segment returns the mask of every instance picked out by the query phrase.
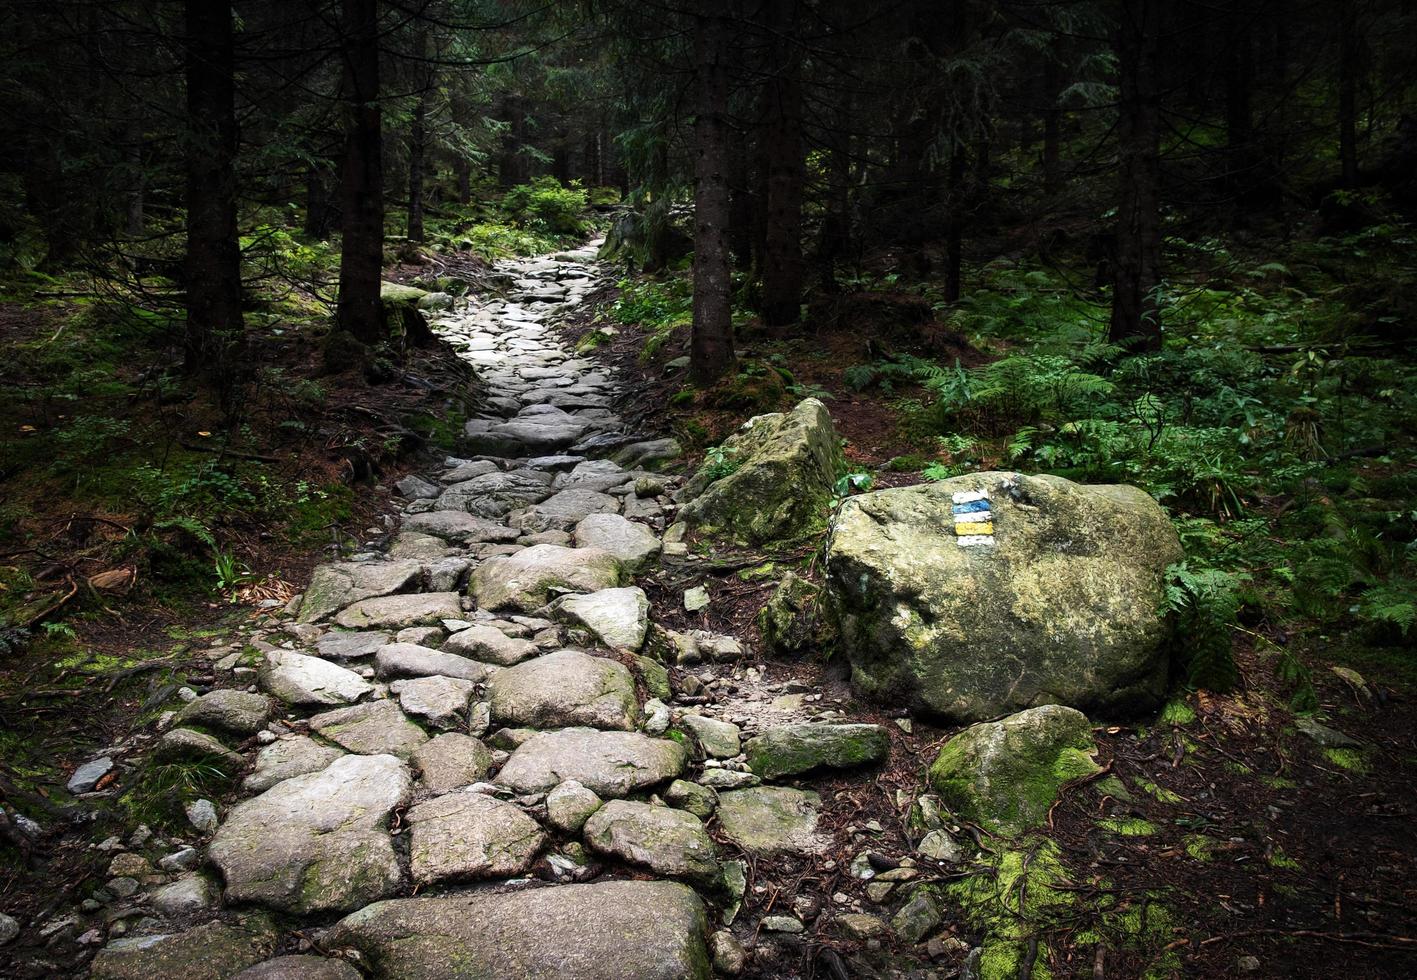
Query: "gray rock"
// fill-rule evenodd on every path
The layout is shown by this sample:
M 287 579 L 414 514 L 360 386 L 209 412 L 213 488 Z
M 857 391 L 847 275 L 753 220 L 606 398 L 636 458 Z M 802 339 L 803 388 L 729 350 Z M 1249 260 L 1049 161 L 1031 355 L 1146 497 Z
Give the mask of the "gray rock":
M 715 470 L 703 467 L 676 496 L 681 520 L 705 533 L 721 533 L 741 543 L 752 545 L 796 538 L 825 526 L 826 513 L 842 463 L 840 442 L 824 404 L 809 397 L 789 413 L 776 413 L 754 417 L 723 443 L 722 452 L 737 464 L 733 472 L 715 479 Z
M 423 719 L 437 729 L 450 730 L 467 727 L 468 709 L 475 687 L 471 681 L 443 676 L 431 676 L 401 681 L 398 696 L 400 705 L 406 714 Z
M 164 733 L 153 748 L 153 757 L 159 761 L 200 762 L 219 768 L 227 778 L 233 777 L 245 767 L 246 760 L 239 754 L 228 749 L 219 741 L 211 736 L 185 728 L 177 728 Z
M 803 923 L 796 917 L 780 915 L 766 916 L 760 920 L 761 927 L 764 931 L 788 934 L 798 934 L 804 931 Z
M 381 677 L 388 678 L 432 676 L 438 675 L 463 679 L 476 683 L 482 683 L 489 674 L 485 665 L 450 652 L 436 650 L 414 644 L 396 643 L 381 647 L 375 658 L 375 670 Z
M 408 559 L 431 560 L 447 556 L 454 550 L 449 543 L 435 536 L 405 530 L 397 533 L 389 544 L 387 552 L 388 557 L 395 559 Z M 431 501 L 419 501 L 409 506 L 431 505 Z
M 945 831 L 941 829 L 929 831 L 921 840 L 916 849 L 917 853 L 928 859 L 950 863 L 959 863 L 964 859 L 965 855 L 964 849 Z
M 415 475 L 409 475 L 395 482 L 395 487 L 399 494 L 410 500 L 417 499 L 429 499 L 437 497 L 441 491 L 439 487 Z
M 520 532 L 516 529 L 470 514 L 463 510 L 436 510 L 408 516 L 404 522 L 404 529 L 460 544 L 487 543 L 504 543 L 516 540 Z
M 717 972 L 726 976 L 740 976 L 747 967 L 747 955 L 742 946 L 728 930 L 718 930 L 710 936 L 710 947 L 714 967 Z
M 1360 748 L 1362 743 L 1344 733 L 1323 724 L 1308 716 L 1299 716 L 1294 719 L 1296 730 L 1323 748 Z
M 704 943 L 706 919 L 701 901 L 690 888 L 673 882 L 611 881 L 494 894 L 477 892 L 444 897 L 423 897 L 382 902 L 344 918 L 329 934 L 330 946 L 358 948 L 376 975 L 412 980 L 447 980 L 451 978 L 502 977 L 530 980 L 709 980 L 712 973 Z
M 447 881 L 507 877 L 523 873 L 530 867 L 546 838 L 537 822 L 514 805 L 479 793 L 453 792 L 413 807 L 405 816 L 411 826 L 410 865 L 413 878 L 420 885 Z
M 350 660 L 373 655 L 381 647 L 388 644 L 391 638 L 388 633 L 377 631 L 368 631 L 346 632 L 330 632 L 320 637 L 316 644 L 316 650 L 321 657 L 334 660 Z
M 400 869 L 386 826 L 390 812 L 406 799 L 412 785 L 407 767 L 392 755 L 350 756 L 338 758 L 321 772 L 294 777 L 233 808 L 211 844 L 208 856 L 224 876 L 228 901 L 260 904 L 296 913 L 353 910 L 388 895 L 399 886 Z
M 943 917 L 942 912 L 936 899 L 928 889 L 917 889 L 901 909 L 892 917 L 891 925 L 896 935 L 906 942 L 911 944 L 918 943 L 939 925 Z
M 683 455 L 683 449 L 673 437 L 654 440 L 632 443 L 621 448 L 611 457 L 614 461 L 625 467 L 653 468 L 659 464 L 676 460 Z
M 603 801 L 593 792 L 575 780 L 568 780 L 558 785 L 548 793 L 546 801 L 548 823 L 554 828 L 564 833 L 575 834 L 580 832 L 587 819 L 603 805 Z
M 342 960 L 328 959 L 311 955 L 288 955 L 275 958 L 251 967 L 234 976 L 230 980 L 361 980 L 362 976 L 357 969 Z
M 668 730 L 670 719 L 670 712 L 668 707 L 660 698 L 656 697 L 646 701 L 643 707 L 644 719 L 642 726 L 643 730 L 652 735 L 661 735 Z
M 151 893 L 150 902 L 153 908 L 162 915 L 175 918 L 194 914 L 216 906 L 218 897 L 217 891 L 207 879 L 199 875 L 193 874 L 157 888 Z
M 413 751 L 412 762 L 421 774 L 420 785 L 429 792 L 441 793 L 467 786 L 486 779 L 491 769 L 492 757 L 490 750 L 477 738 L 457 733 L 443 733 L 420 745 Z
M 572 549 L 551 545 L 536 545 L 511 556 L 489 558 L 472 573 L 469 590 L 480 609 L 514 609 L 531 612 L 546 604 L 554 591 L 590 592 L 620 586 L 624 579 L 623 566 L 612 554 L 591 549 Z
M 696 714 L 685 714 L 679 718 L 679 725 L 691 734 L 709 757 L 724 759 L 736 757 L 741 752 L 741 732 L 737 725 Z
M 278 931 L 264 914 L 247 914 L 234 923 L 212 922 L 182 932 L 170 934 L 126 936 L 113 940 L 97 953 L 90 967 L 90 976 L 97 980 L 226 980 L 243 969 L 270 957 L 276 946 Z
M 465 656 L 476 660 L 503 666 L 511 666 L 536 656 L 541 653 L 535 643 L 524 639 L 510 637 L 497 628 L 487 625 L 475 624 L 467 629 L 453 633 L 444 644 L 444 651 Z
M 448 557 L 430 563 L 425 566 L 425 586 L 432 591 L 455 591 L 459 589 L 464 575 L 471 565 L 471 560 L 461 557 Z
M 611 648 L 639 650 L 645 639 L 649 623 L 649 602 L 643 590 L 637 587 L 627 587 L 601 590 L 583 595 L 566 596 L 557 603 L 555 612 L 569 621 L 585 626 Z
M 654 739 L 638 733 L 598 731 L 584 727 L 536 734 L 517 748 L 498 775 L 498 781 L 520 793 L 543 792 L 568 779 L 574 779 L 602 797 L 620 797 L 677 777 L 687 764 L 687 753 L 678 743 L 665 739 Z
M 188 822 L 197 830 L 203 833 L 211 833 L 217 829 L 219 820 L 216 806 L 212 801 L 204 799 L 198 799 L 187 804 L 184 809 Z
M 242 786 L 247 793 L 260 793 L 287 779 L 322 770 L 345 753 L 340 749 L 318 743 L 309 737 L 302 735 L 281 739 L 262 748 L 257 755 L 254 770 L 244 780 Z
M 304 593 L 298 617 L 301 623 L 317 622 L 353 603 L 374 597 L 413 591 L 420 587 L 422 579 L 422 567 L 417 561 L 394 561 L 344 562 L 321 565 L 316 568 Z
M 612 800 L 596 811 L 586 822 L 583 836 L 589 847 L 596 852 L 646 867 L 657 874 L 684 878 L 706 884 L 715 882 L 720 871 L 713 844 L 698 817 L 681 810 L 622 800 Z
M 285 703 L 298 706 L 327 706 L 353 703 L 372 691 L 373 687 L 355 672 L 322 659 L 291 651 L 275 650 L 267 653 L 265 662 L 259 673 L 259 682 L 265 690 Z
M 868 724 L 840 724 L 798 723 L 770 729 L 747 742 L 746 751 L 749 767 L 758 775 L 766 779 L 805 773 L 824 768 L 842 769 L 883 761 L 889 753 L 889 734 L 883 726 Z
M 354 630 L 380 628 L 400 629 L 412 626 L 435 625 L 445 619 L 458 618 L 462 613 L 460 595 L 451 592 L 377 597 L 357 602 L 338 613 L 334 621 L 340 626 Z
M 404 643 L 436 649 L 446 635 L 446 630 L 441 626 L 420 626 L 401 629 L 394 636 L 392 643 Z
M 489 689 L 492 721 L 504 725 L 543 728 L 581 726 L 628 731 L 635 729 L 638 711 L 633 678 L 627 668 L 615 661 L 564 649 L 500 671 L 490 680 Z
M 683 606 L 686 612 L 697 612 L 710 606 L 711 598 L 705 586 L 694 586 L 683 593 Z
M 373 756 L 388 754 L 407 760 L 416 748 L 429 739 L 425 732 L 406 717 L 396 704 L 389 700 L 382 700 L 326 712 L 310 718 L 310 726 L 323 737 L 354 753 Z
M 453 468 L 444 472 L 440 479 L 444 484 L 454 484 L 468 481 L 487 474 L 497 472 L 499 468 L 495 463 L 489 460 L 476 460 L 474 461 L 465 461 Z
M 79 794 L 93 791 L 99 781 L 113 769 L 114 765 L 112 757 L 104 756 L 78 766 L 65 786 L 71 794 Z
M 718 795 L 716 791 L 700 784 L 679 779 L 672 782 L 665 792 L 665 801 L 671 806 L 690 812 L 702 820 L 708 820 L 718 807 Z
M 0 913 L 0 946 L 7 945 L 19 936 L 20 932 L 20 927 L 17 921 L 12 917 L 6 914 Z
M 200 855 L 194 847 L 184 847 L 179 850 L 165 856 L 159 860 L 158 865 L 161 870 L 170 873 L 176 873 L 194 869 L 200 861 Z
M 816 793 L 781 787 L 753 787 L 720 792 L 717 813 L 719 824 L 725 836 L 745 852 L 756 857 L 786 854 L 810 855 L 824 852 L 830 845 L 830 837 L 817 831 L 819 798 Z
M 612 513 L 597 513 L 588 516 L 575 525 L 574 538 L 577 547 L 596 549 L 610 553 L 620 560 L 627 569 L 633 571 L 641 569 L 659 554 L 661 546 L 659 539 L 644 525 Z
M 177 724 L 201 725 L 243 736 L 249 736 L 262 729 L 271 716 L 273 709 L 272 701 L 264 695 L 232 689 L 217 689 L 190 702 L 179 711 L 175 718 Z
M 705 769 L 697 781 L 701 784 L 719 791 L 756 787 L 761 783 L 761 779 L 753 773 L 727 769 Z
M 869 696 L 955 721 L 980 720 L 1045 702 L 1116 713 L 1139 712 L 1160 702 L 1168 678 L 1170 625 L 1161 611 L 1166 567 L 1182 556 L 1175 529 L 1164 511 L 1144 492 L 1128 486 L 1084 486 L 1056 477 L 991 472 L 859 495 L 845 502 L 835 524 L 828 565 L 828 590 L 857 689 Z M 961 545 L 953 532 L 953 493 L 988 492 L 992 544 Z
M 1063 783 L 1099 772 L 1092 756 L 1095 751 L 1089 720 L 1076 710 L 1058 705 L 1046 705 L 1012 715 L 998 722 L 976 724 L 956 735 L 944 745 L 928 772 L 928 778 L 942 799 L 958 817 L 979 823 L 994 833 L 1007 836 L 1021 833 L 1044 819 Z
M 495 472 L 447 487 L 435 503 L 438 510 L 462 510 L 480 518 L 499 519 L 511 511 L 538 503 L 551 495 L 550 474 L 537 471 L 523 470 L 508 472 Z
M 592 490 L 571 488 L 559 492 L 547 499 L 513 516 L 513 522 L 527 532 L 540 532 L 548 530 L 569 530 L 589 515 L 614 513 L 619 509 L 618 501 L 613 497 Z

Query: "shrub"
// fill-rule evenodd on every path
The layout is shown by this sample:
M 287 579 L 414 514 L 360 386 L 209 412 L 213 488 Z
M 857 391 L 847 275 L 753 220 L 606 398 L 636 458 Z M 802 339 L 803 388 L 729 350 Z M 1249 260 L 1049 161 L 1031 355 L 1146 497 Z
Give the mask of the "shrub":
M 531 183 L 518 185 L 507 191 L 502 200 L 502 208 L 518 225 L 532 231 L 560 235 L 580 235 L 584 230 L 583 215 L 589 205 L 586 191 L 574 183 L 571 187 L 564 187 L 554 177 L 542 176 L 534 179 Z

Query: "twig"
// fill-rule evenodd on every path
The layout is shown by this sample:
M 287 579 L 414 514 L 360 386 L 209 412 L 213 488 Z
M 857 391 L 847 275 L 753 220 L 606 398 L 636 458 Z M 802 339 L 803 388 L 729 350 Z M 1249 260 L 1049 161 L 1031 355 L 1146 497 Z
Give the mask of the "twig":
M 1200 942 L 1202 947 L 1216 943 L 1241 938 L 1255 936 L 1280 936 L 1294 938 L 1311 938 L 1334 942 L 1351 944 L 1380 949 L 1409 949 L 1417 945 L 1417 939 L 1404 936 L 1385 935 L 1370 933 L 1329 933 L 1306 929 L 1288 930 L 1273 928 L 1260 928 L 1214 936 Z

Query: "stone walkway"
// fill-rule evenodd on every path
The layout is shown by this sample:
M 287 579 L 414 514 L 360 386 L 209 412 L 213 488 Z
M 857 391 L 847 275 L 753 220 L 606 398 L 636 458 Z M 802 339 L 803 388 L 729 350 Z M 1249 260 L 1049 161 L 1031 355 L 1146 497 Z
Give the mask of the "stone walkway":
M 467 422 L 463 457 L 397 483 L 406 510 L 398 533 L 372 548 L 316 570 L 281 644 L 265 644 L 259 665 L 233 655 L 219 665 L 237 685 L 195 697 L 177 715 L 156 750 L 169 758 L 223 758 L 244 770 L 243 799 L 221 812 L 192 814 L 210 833 L 205 848 L 163 857 L 160 875 L 135 852 L 131 877 L 149 882 L 147 928 L 109 942 L 92 964 L 97 977 L 450 977 L 671 978 L 743 973 L 750 958 L 739 941 L 760 931 L 796 934 L 817 910 L 787 906 L 755 923 L 736 922 L 749 860 L 812 859 L 827 848 L 816 792 L 771 783 L 881 760 L 890 750 L 885 729 L 846 723 L 803 684 L 764 685 L 737 638 L 661 630 L 635 576 L 669 554 L 685 554 L 672 527 L 674 479 L 655 472 L 680 453 L 673 441 L 630 432 L 611 408 L 617 383 L 611 372 L 563 347 L 550 324 L 604 280 L 592 245 L 553 256 L 503 263 L 508 298 L 464 303 L 434 326 L 477 369 L 489 394 L 486 415 Z

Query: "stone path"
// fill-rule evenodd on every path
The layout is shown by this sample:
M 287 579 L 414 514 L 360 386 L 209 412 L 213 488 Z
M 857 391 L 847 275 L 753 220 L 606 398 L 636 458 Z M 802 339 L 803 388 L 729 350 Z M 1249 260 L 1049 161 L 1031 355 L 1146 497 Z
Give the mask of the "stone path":
M 214 690 L 188 703 L 160 744 L 172 758 L 228 758 L 234 745 L 253 752 L 240 801 L 222 811 L 202 850 L 188 853 L 150 881 L 153 918 L 100 951 L 92 967 L 97 977 L 456 977 L 673 978 L 742 973 L 748 960 L 733 928 L 751 861 L 818 855 L 831 841 L 818 827 L 821 798 L 810 790 L 767 784 L 880 761 L 890 740 L 879 726 L 845 724 L 802 684 L 764 688 L 737 638 L 663 631 L 634 576 L 684 545 L 662 542 L 672 523 L 675 480 L 652 470 L 680 453 L 673 441 L 630 432 L 612 408 L 617 382 L 611 372 L 563 347 L 550 323 L 602 281 L 593 244 L 566 253 L 499 265 L 510 283 L 507 298 L 461 306 L 434 326 L 477 369 L 489 394 L 486 414 L 467 423 L 463 456 L 397 484 L 406 502 L 401 528 L 388 541 L 316 570 L 280 646 L 267 644 L 254 676 L 235 656 L 220 664 L 244 690 Z M 738 931 L 801 932 L 814 909 L 789 906 Z

